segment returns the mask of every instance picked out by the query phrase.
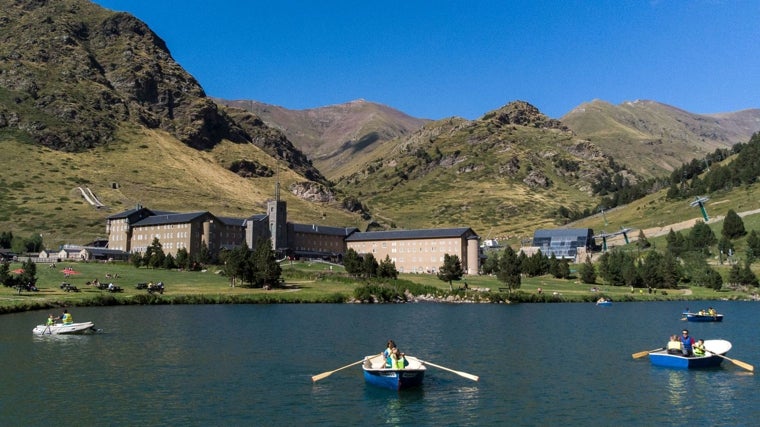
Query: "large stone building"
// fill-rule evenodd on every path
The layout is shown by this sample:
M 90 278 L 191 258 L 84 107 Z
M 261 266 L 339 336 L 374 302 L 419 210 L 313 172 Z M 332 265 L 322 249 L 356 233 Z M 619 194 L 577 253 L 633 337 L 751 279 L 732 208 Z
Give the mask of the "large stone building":
M 184 248 L 192 256 L 200 252 L 204 246 L 213 254 L 245 244 L 250 248 L 255 248 L 263 238 L 268 240 L 279 256 L 290 256 L 298 258 L 315 258 L 340 262 L 349 246 L 361 255 L 371 253 L 380 262 L 387 256 L 394 262 L 399 272 L 422 273 L 435 273 L 443 263 L 444 254 L 455 255 L 460 258 L 464 271 L 468 274 L 479 274 L 479 238 L 471 228 L 461 228 L 360 232 L 354 227 L 334 227 L 315 224 L 301 224 L 287 222 L 287 207 L 284 201 L 274 200 L 267 203 L 267 213 L 254 215 L 245 219 L 218 217 L 206 211 L 186 213 L 156 211 L 140 206 L 108 217 L 106 227 L 109 238 L 108 249 L 144 253 L 156 238 L 160 242 L 165 253 L 175 255 L 177 251 Z
M 380 262 L 388 256 L 390 260 L 394 262 L 398 271 L 404 273 L 436 273 L 443 264 L 445 254 L 458 256 L 462 263 L 463 270 L 468 274 L 475 275 L 479 273 L 479 240 L 477 235 L 471 228 L 450 228 L 444 229 L 398 230 L 354 233 L 346 238 L 347 248 L 351 248 L 361 255 L 371 253 Z
M 218 217 L 208 212 L 175 213 L 151 210 L 138 205 L 136 208 L 107 217 L 106 230 L 109 237 L 109 248 L 132 253 L 136 252 L 143 253 L 152 243 L 154 239 L 158 239 L 165 253 L 175 254 L 179 250 L 184 248 L 191 254 L 198 253 L 203 246 L 214 252 L 239 246 L 243 240 L 245 219 Z

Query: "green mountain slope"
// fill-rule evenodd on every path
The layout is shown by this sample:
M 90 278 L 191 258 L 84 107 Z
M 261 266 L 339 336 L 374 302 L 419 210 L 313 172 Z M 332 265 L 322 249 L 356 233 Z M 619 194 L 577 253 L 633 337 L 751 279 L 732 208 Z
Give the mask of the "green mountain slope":
M 579 137 L 588 139 L 602 150 L 640 175 L 646 177 L 667 175 L 682 164 L 704 157 L 718 148 L 729 148 L 735 144 L 747 142 L 753 133 L 760 131 L 760 109 L 748 110 L 738 112 L 708 115 L 690 113 L 680 109 L 653 101 L 636 101 L 615 105 L 599 100 L 582 104 L 561 118 L 562 122 L 575 132 Z
M 111 12 L 84 0 L 58 0 L 53 2 L 0 0 L 0 147 L 2 151 L 0 229 L 22 234 L 42 232 L 56 237 L 50 243 L 63 243 L 65 230 L 69 242 L 79 243 L 104 233 L 104 218 L 115 209 L 131 207 L 136 203 L 165 210 L 209 210 L 218 215 L 246 216 L 263 212 L 263 202 L 273 197 L 277 176 L 283 181 L 283 197 L 292 199 L 292 211 L 304 213 L 304 220 L 330 217 L 342 225 L 351 223 L 355 216 L 342 209 L 326 186 L 326 179 L 282 133 L 265 125 L 258 117 L 241 110 L 218 106 L 186 71 L 173 60 L 164 42 L 143 23 L 128 14 Z M 93 209 L 78 194 L 77 186 L 89 186 L 109 209 Z M 322 202 L 314 207 L 314 197 Z
M 336 186 L 366 203 L 378 223 L 403 228 L 436 227 L 468 225 L 483 233 L 501 237 L 532 232 L 536 227 L 555 227 L 558 209 L 563 206 L 576 211 L 593 208 L 598 199 L 590 193 L 592 184 L 614 173 L 609 158 L 592 144 L 575 137 L 559 122 L 548 118 L 531 105 L 518 101 L 485 115 L 479 120 L 448 119 L 430 123 L 409 137 L 385 144 L 385 150 L 376 150 L 376 157 L 357 172 L 340 180 Z

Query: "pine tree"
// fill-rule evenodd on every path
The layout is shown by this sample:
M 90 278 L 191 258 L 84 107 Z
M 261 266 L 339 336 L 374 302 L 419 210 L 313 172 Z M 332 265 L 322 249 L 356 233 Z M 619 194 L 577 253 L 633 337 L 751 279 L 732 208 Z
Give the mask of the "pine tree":
M 594 284 L 596 281 L 596 271 L 594 266 L 591 260 L 591 257 L 586 257 L 586 261 L 579 267 L 580 278 L 583 283 L 590 284 Z
M 345 269 L 348 274 L 355 277 L 360 275 L 362 271 L 362 259 L 358 254 L 353 248 L 349 248 L 346 253 L 343 259 Z
M 385 278 L 396 279 L 398 276 L 398 272 L 396 269 L 395 263 L 390 259 L 389 255 L 386 255 L 386 258 L 380 263 L 378 271 L 378 276 L 381 278 Z
M 457 255 L 444 254 L 444 264 L 440 266 L 437 275 L 439 280 L 449 283 L 450 289 L 453 292 L 453 287 L 452 280 L 459 280 L 463 277 L 464 273 L 460 259 Z
M 504 283 L 510 292 L 515 289 L 519 289 L 521 285 L 521 268 L 519 260 L 514 250 L 508 245 L 503 251 L 501 256 L 499 258 L 499 270 L 496 275 L 499 280 Z
M 727 213 L 724 219 L 721 234 L 725 237 L 729 239 L 735 239 L 739 237 L 744 236 L 746 232 L 743 222 L 741 218 L 732 208 Z

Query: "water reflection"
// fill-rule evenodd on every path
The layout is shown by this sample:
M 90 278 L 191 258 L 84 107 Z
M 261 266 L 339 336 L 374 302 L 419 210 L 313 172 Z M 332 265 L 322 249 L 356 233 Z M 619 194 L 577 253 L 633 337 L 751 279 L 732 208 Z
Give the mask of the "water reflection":
M 668 387 L 667 391 L 668 399 L 670 404 L 678 407 L 682 406 L 684 402 L 688 397 L 684 379 L 685 371 L 669 370 L 667 375 L 668 379 L 667 383 Z

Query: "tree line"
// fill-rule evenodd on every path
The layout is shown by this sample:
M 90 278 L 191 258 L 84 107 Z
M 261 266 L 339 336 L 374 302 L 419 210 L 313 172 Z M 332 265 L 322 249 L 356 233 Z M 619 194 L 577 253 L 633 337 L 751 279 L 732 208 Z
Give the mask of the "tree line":
M 555 215 L 561 222 L 569 222 L 591 216 L 602 210 L 606 210 L 629 203 L 661 190 L 667 188 L 667 198 L 671 200 L 686 199 L 718 191 L 727 191 L 736 187 L 756 183 L 758 176 L 757 166 L 760 162 L 760 133 L 755 133 L 747 143 L 738 143 L 730 148 L 720 148 L 700 159 L 694 159 L 675 169 L 669 176 L 653 178 L 632 182 L 620 172 L 620 167 L 610 158 L 610 166 L 615 172 L 612 176 L 603 178 L 592 186 L 592 193 L 603 197 L 596 207 L 575 211 L 564 206 L 558 208 Z M 720 163 L 733 155 L 737 155 L 733 161 L 724 165 Z

